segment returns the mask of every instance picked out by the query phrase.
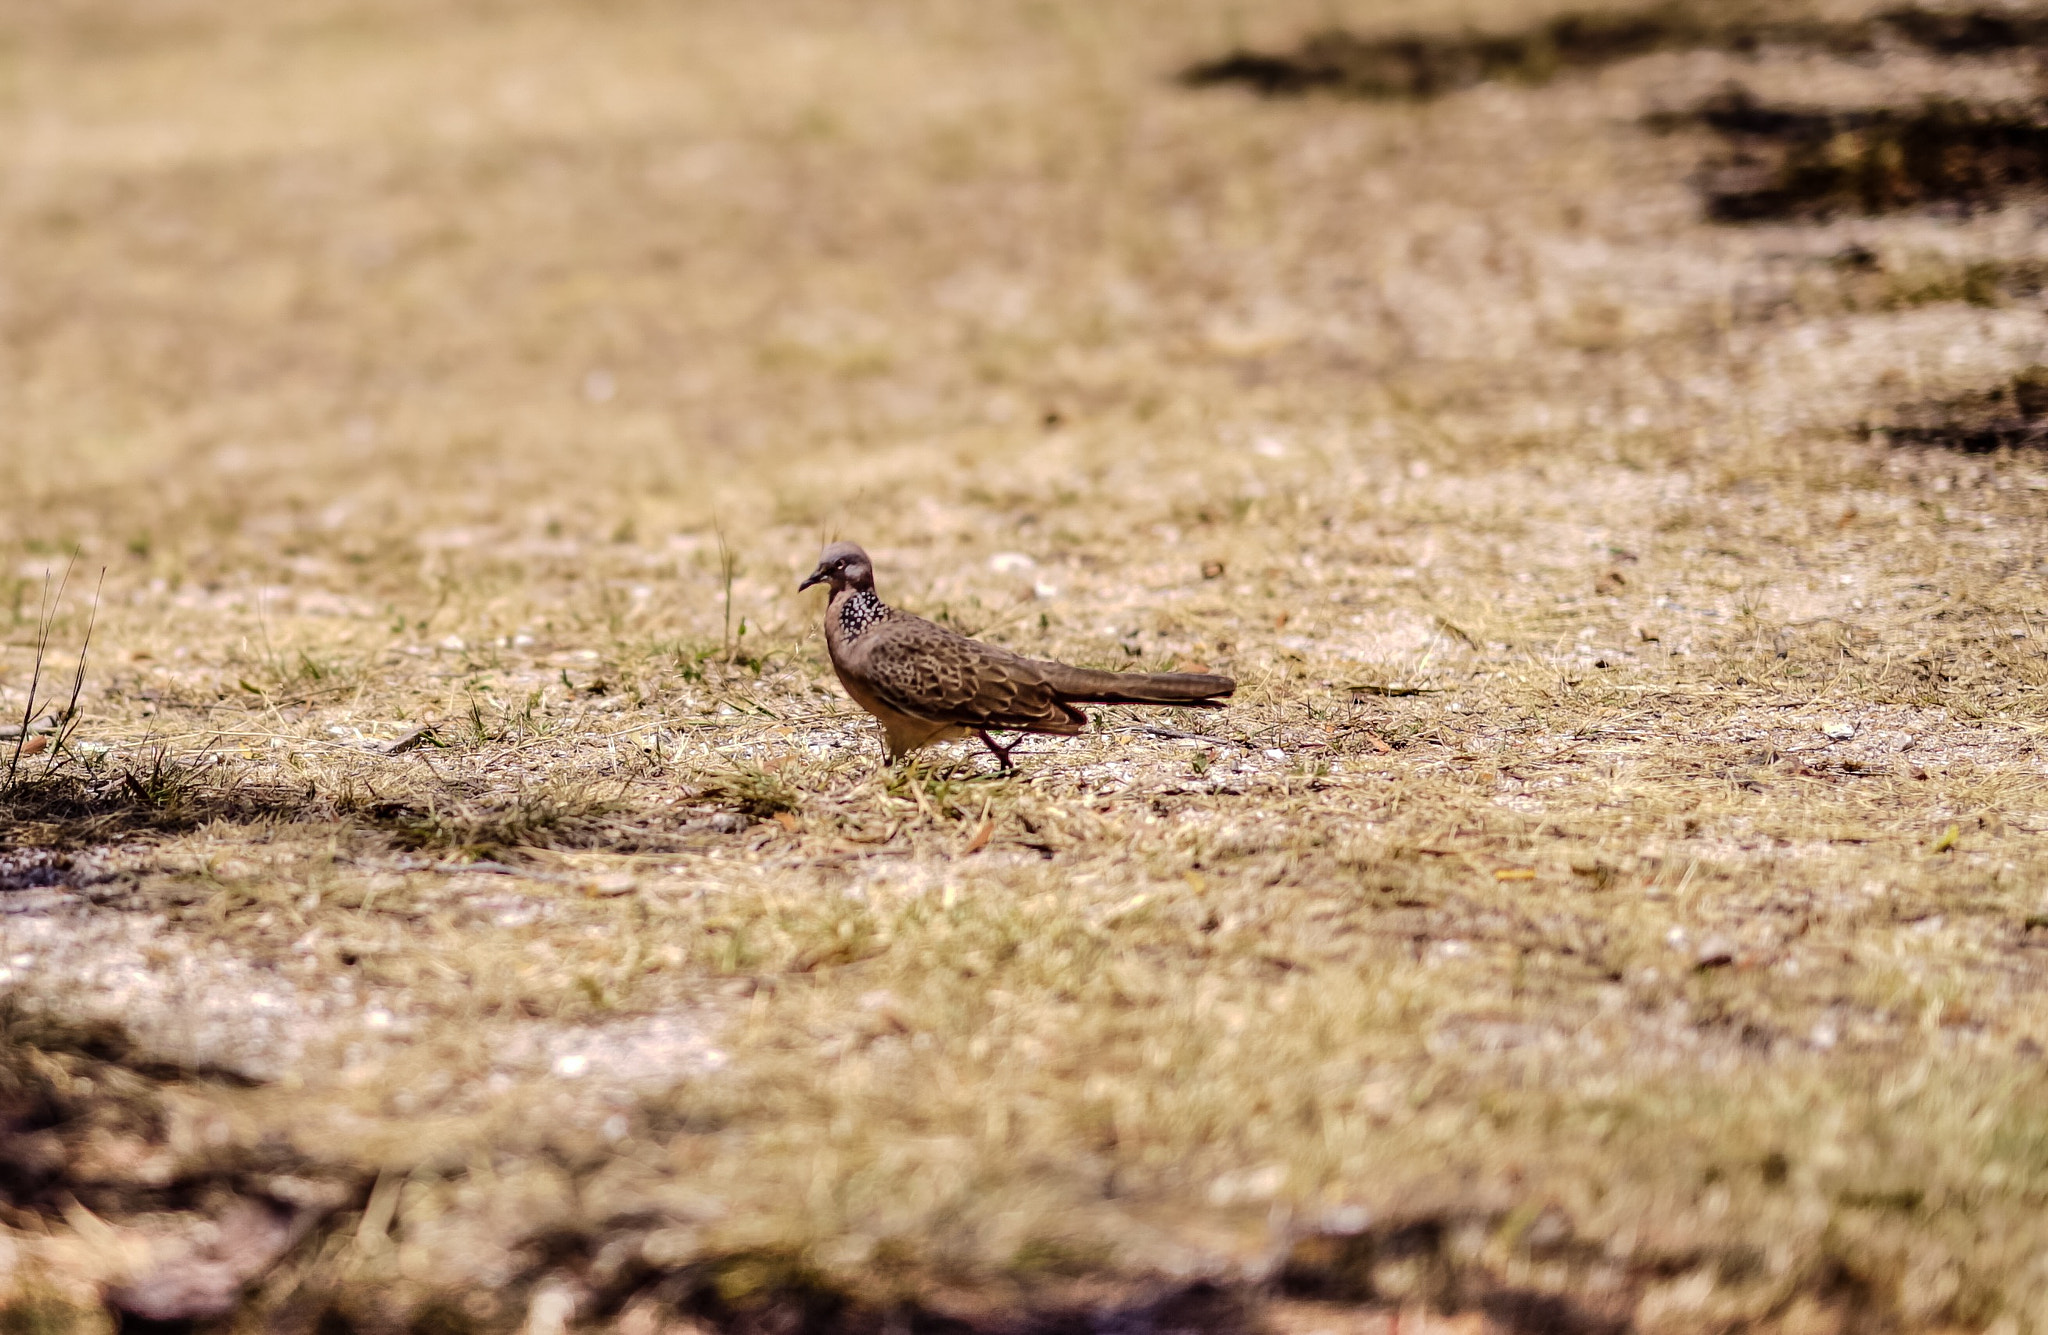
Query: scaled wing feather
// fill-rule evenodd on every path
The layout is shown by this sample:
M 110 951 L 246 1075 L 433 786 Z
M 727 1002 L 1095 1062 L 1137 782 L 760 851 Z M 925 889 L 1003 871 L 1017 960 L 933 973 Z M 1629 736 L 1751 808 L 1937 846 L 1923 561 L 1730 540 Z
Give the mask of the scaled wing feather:
M 864 678 L 884 703 L 908 715 L 970 727 L 1072 733 L 1085 724 L 1085 715 L 1061 703 L 1035 663 L 1002 649 L 977 642 L 922 619 L 899 614 L 863 635 L 860 645 Z

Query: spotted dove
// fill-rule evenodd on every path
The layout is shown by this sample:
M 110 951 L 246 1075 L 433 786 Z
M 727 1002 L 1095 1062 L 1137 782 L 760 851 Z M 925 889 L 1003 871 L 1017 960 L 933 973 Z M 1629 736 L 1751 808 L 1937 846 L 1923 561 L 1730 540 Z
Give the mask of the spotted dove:
M 799 589 L 826 582 L 831 590 L 824 626 L 834 670 L 851 698 L 880 721 L 888 757 L 893 762 L 932 742 L 977 735 L 1007 771 L 1015 744 L 999 745 L 989 733 L 997 730 L 1065 736 L 1078 734 L 1089 721 L 1080 704 L 1133 704 L 1215 708 L 1236 688 L 1232 678 L 1211 674 L 1110 672 L 1033 659 L 970 638 L 932 622 L 885 605 L 876 594 L 870 557 L 853 543 L 835 542 L 826 547 L 816 568 Z

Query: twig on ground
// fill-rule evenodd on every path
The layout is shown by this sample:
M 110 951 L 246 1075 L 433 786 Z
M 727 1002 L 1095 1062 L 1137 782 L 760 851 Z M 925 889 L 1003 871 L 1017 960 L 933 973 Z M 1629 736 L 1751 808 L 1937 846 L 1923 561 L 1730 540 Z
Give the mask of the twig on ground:
M 1432 613 L 1433 620 L 1444 630 L 1475 651 L 1484 651 L 1484 647 L 1478 639 L 1466 630 L 1440 613 Z
M 435 740 L 435 730 L 431 724 L 417 726 L 385 747 L 381 753 L 391 756 L 403 754 Z
M 1185 731 L 1159 725 L 1142 724 L 1134 726 L 1131 731 L 1141 734 L 1175 740 L 1193 740 L 1225 746 L 1246 747 L 1249 743 L 1233 739 Z

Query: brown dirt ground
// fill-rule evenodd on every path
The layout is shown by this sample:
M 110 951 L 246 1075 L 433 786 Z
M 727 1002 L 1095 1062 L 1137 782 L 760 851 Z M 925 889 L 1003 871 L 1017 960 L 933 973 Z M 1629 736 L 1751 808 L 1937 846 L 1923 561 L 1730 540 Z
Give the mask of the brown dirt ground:
M 300 0 L 0 3 L 0 715 L 25 706 L 43 597 L 79 555 L 48 625 L 61 699 L 104 567 L 80 713 L 0 800 L 0 1330 L 100 1330 L 131 1317 L 293 1331 L 1093 1330 L 2048 1330 L 2048 799 L 2042 453 L 1896 442 L 1882 429 L 2022 382 L 2042 354 L 2038 202 L 1735 227 L 1709 220 L 1703 192 L 1727 148 L 1682 114 L 1738 82 L 1764 104 L 1847 109 L 2031 97 L 2030 52 L 1673 51 L 1411 103 L 1187 88 L 1179 72 L 1233 50 L 1288 50 L 1312 30 L 1539 25 L 1556 11 L 1521 3 L 700 0 Z M 1025 650 L 1097 665 L 1227 670 L 1243 684 L 1224 715 L 1105 710 L 1087 737 L 1029 743 L 1013 779 L 964 746 L 892 774 L 824 663 L 816 597 L 793 590 L 826 536 L 867 542 L 891 600 Z

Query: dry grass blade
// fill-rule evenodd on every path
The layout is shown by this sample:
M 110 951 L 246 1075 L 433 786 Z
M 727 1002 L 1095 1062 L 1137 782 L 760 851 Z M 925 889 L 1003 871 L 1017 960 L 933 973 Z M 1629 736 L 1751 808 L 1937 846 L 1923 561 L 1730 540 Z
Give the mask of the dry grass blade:
M 785 779 L 772 772 L 756 767 L 737 766 L 727 771 L 710 775 L 697 783 L 697 795 L 700 800 L 729 807 L 749 817 L 764 818 L 796 810 L 802 795 Z
M 535 850 L 599 847 L 613 835 L 605 818 L 620 809 L 619 802 L 575 785 L 555 784 L 477 800 L 377 801 L 361 812 L 375 827 L 388 831 L 395 846 L 408 851 L 435 851 L 478 862 L 501 862 Z
M 104 590 L 105 572 L 104 567 L 96 584 L 85 630 L 81 640 L 70 691 L 65 706 L 58 716 L 61 721 L 54 738 L 55 749 L 61 751 L 74 733 L 80 721 L 80 698 L 83 693 L 92 638 L 97 627 L 101 597 Z
M 46 571 L 42 600 L 39 606 L 32 667 L 20 724 L 13 734 L 14 746 L 11 750 L 4 789 L 12 790 L 16 784 L 20 762 L 29 733 L 38 712 L 38 694 L 54 621 L 76 559 L 75 551 L 52 597 Z M 82 679 L 83 658 L 81 654 L 80 675 Z

